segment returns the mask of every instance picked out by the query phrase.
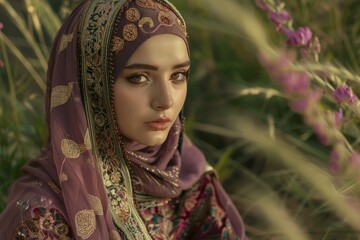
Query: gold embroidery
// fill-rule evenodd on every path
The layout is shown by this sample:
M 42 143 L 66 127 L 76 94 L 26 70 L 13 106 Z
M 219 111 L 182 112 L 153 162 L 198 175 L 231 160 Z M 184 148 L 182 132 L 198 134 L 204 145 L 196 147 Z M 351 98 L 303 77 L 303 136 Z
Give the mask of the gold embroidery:
M 92 208 L 93 209 L 95 214 L 98 215 L 103 215 L 103 208 L 101 202 L 101 200 L 97 197 L 89 194 L 90 203 Z
M 93 210 L 82 210 L 75 215 L 75 222 L 77 235 L 83 239 L 86 239 L 90 237 L 95 230 L 96 228 L 96 222 L 95 215 Z
M 87 151 L 87 148 L 85 144 L 78 144 L 79 149 L 81 153 L 85 153 L 83 152 Z
M 157 4 L 157 5 L 159 9 L 159 10 L 167 12 L 170 11 L 168 8 L 160 3 Z
M 168 12 L 160 11 L 159 10 L 158 17 L 158 21 L 163 24 L 169 25 L 173 22 L 172 21 Z
M 59 44 L 59 49 L 58 53 L 59 53 L 67 48 L 69 44 L 73 39 L 73 35 L 72 33 L 68 35 L 64 34 L 61 39 L 60 46 Z
M 138 31 L 136 25 L 132 24 L 128 24 L 124 26 L 123 31 L 123 36 L 126 41 L 132 41 L 136 40 L 136 39 L 138 36 Z
M 108 50 L 113 48 L 107 44 L 113 39 L 109 39 L 111 32 L 114 27 L 116 17 L 121 8 L 127 4 L 122 0 L 114 0 L 108 1 L 102 0 L 100 1 L 89 1 L 89 6 L 87 12 L 83 14 L 80 29 L 81 42 L 86 43 L 81 49 L 81 61 L 82 67 L 81 72 L 83 79 L 87 79 L 82 86 L 84 98 L 89 107 L 89 111 L 85 112 L 88 118 L 94 119 L 94 127 L 91 133 L 93 147 L 98 150 L 93 161 L 101 166 L 101 172 L 109 201 L 115 200 L 119 203 L 114 206 L 110 205 L 111 214 L 114 220 L 116 227 L 120 229 L 126 239 L 136 239 L 136 237 L 145 240 L 152 240 L 138 212 L 134 203 L 132 189 L 131 177 L 124 160 L 120 160 L 118 154 L 121 150 L 116 140 L 118 136 L 111 121 L 107 121 L 112 118 L 112 113 L 111 100 L 102 98 L 104 94 L 110 94 L 108 85 L 112 79 L 104 64 L 99 64 L 100 60 L 108 56 Z M 110 175 L 116 172 L 120 172 L 120 181 L 114 184 L 110 180 Z M 127 220 L 124 222 L 119 220 L 119 215 L 123 218 L 125 215 Z M 114 175 L 111 179 L 114 180 L 118 177 Z M 124 33 L 123 29 L 119 29 L 121 34 Z M 106 12 L 101 9 L 102 7 L 106 8 Z M 137 34 L 138 28 L 134 25 Z M 99 116 L 95 120 L 94 116 Z M 123 36 L 121 38 L 127 41 Z M 119 210 L 123 208 L 123 212 Z
M 124 45 L 125 43 L 123 39 L 117 36 L 115 36 L 112 40 L 112 44 L 111 51 L 118 53 L 120 51 L 124 48 Z
M 155 3 L 151 0 L 136 0 L 136 4 L 139 6 L 144 8 L 155 9 Z
M 69 85 L 63 85 L 57 86 L 52 89 L 51 96 L 51 109 L 64 104 L 68 101 L 71 95 L 73 88 L 73 83 L 71 82 L 67 84 Z
M 48 185 L 52 190 L 54 192 L 57 194 L 61 192 L 61 191 L 57 185 L 52 181 L 50 181 L 47 183 Z
M 133 22 L 140 20 L 141 15 L 140 14 L 139 10 L 135 8 L 130 8 L 126 11 L 125 15 L 127 20 Z
M 146 33 L 146 32 L 143 28 L 145 24 L 147 24 L 149 28 L 153 28 L 154 27 L 154 23 L 152 19 L 153 18 L 147 17 L 143 17 L 138 23 L 139 28 L 144 32 Z
M 119 233 L 115 230 L 112 230 L 110 234 L 110 240 L 121 240 Z
M 118 222 L 125 223 L 129 220 L 130 215 L 130 211 L 128 207 L 127 208 L 126 203 L 122 202 L 117 202 L 118 205 L 116 206 L 113 205 L 112 207 L 115 209 L 115 216 L 114 216 Z
M 84 137 L 84 144 L 87 150 L 93 149 L 92 148 L 90 136 L 88 128 Z
M 138 159 L 144 162 L 148 162 L 149 160 L 149 159 L 142 156 L 133 152 L 128 150 L 129 149 L 125 149 L 125 152 L 130 155 L 137 159 Z
M 182 33 L 186 36 L 188 36 L 187 29 L 186 31 L 186 26 L 178 17 L 176 20 L 176 25 Z
M 68 180 L 68 176 L 63 172 L 59 174 L 59 179 L 60 183 L 61 183 Z
M 71 140 L 67 139 L 63 139 L 61 143 L 61 148 L 64 155 L 69 158 L 78 158 L 80 155 L 81 151 L 77 143 Z

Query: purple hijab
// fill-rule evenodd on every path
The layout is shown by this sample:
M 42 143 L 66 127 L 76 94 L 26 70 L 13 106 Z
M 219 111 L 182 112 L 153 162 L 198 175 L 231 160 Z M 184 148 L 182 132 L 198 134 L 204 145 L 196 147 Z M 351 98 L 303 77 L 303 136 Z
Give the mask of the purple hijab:
M 46 98 L 46 116 L 49 135 L 48 145 L 39 159 L 32 161 L 24 168 L 25 176 L 16 182 L 9 191 L 8 206 L 0 217 L 0 235 L 12 240 L 15 233 L 18 239 L 29 234 L 35 227 L 25 219 L 37 219 L 37 224 L 53 229 L 67 237 L 71 235 L 77 239 L 152 239 L 136 205 L 138 198 L 145 196 L 160 199 L 180 198 L 183 192 L 193 187 L 207 170 L 204 155 L 184 136 L 182 143 L 182 124 L 180 119 L 174 123 L 165 142 L 161 145 L 152 148 L 124 139 L 118 130 L 113 107 L 113 83 L 132 54 L 146 39 L 159 34 L 170 33 L 181 37 L 188 44 L 185 24 L 181 16 L 169 2 L 161 0 L 90 0 L 84 2 L 72 12 L 59 31 L 54 43 L 49 63 Z M 225 210 L 237 236 L 241 239 L 245 239 L 242 220 L 217 180 L 212 179 L 220 204 Z M 40 221 L 45 216 L 52 221 Z

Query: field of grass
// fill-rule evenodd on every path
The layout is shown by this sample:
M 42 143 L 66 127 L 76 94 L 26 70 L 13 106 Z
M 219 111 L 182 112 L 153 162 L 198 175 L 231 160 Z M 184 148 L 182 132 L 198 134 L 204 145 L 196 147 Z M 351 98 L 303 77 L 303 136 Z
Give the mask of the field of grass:
M 224 184 L 244 218 L 249 236 L 253 239 L 285 239 L 304 240 L 309 239 L 330 240 L 334 239 L 351 240 L 360 238 L 359 170 L 360 166 L 360 131 L 359 127 L 360 103 L 356 96 L 360 96 L 359 50 L 360 46 L 360 23 L 359 19 L 360 3 L 355 0 L 342 1 L 306 0 L 287 1 L 285 6 L 276 0 L 262 1 L 272 8 L 264 11 L 251 0 L 172 0 L 188 23 L 192 66 L 186 110 L 186 131 L 193 140 L 204 152 L 209 162 L 215 165 Z M 20 168 L 30 159 L 38 157 L 40 149 L 46 142 L 46 136 L 43 103 L 48 55 L 52 40 L 62 21 L 80 1 L 40 0 L 15 1 L 3 0 L 0 4 L 0 22 L 4 25 L 0 32 L 0 67 L 0 97 L 0 211 L 5 207 L 7 187 L 21 174 Z M 290 44 L 289 35 L 277 30 L 270 17 L 280 13 L 286 9 L 290 17 L 282 24 L 288 29 L 296 30 L 300 27 L 307 27 L 313 32 L 309 44 Z M 319 39 L 321 50 L 316 47 L 315 36 Z

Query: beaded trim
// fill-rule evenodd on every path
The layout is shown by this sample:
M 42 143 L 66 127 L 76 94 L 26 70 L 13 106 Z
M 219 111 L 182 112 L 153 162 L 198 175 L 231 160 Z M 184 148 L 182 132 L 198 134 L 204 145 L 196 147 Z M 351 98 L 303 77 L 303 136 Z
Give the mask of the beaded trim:
M 126 0 L 114 0 L 110 1 L 92 1 L 87 12 L 83 17 L 81 29 L 81 57 L 81 75 L 83 87 L 84 100 L 93 151 L 99 170 L 103 177 L 104 184 L 110 204 L 110 209 L 115 224 L 126 239 L 151 239 L 146 227 L 137 211 L 133 198 L 133 192 L 130 174 L 131 168 L 128 161 L 123 157 L 123 150 L 118 144 L 119 137 L 115 121 L 109 121 L 109 119 L 116 119 L 114 109 L 108 103 L 104 102 L 104 96 L 112 96 L 109 102 L 113 102 L 113 95 L 109 93 L 113 87 L 114 81 L 112 78 L 113 65 L 105 60 L 112 56 L 113 51 L 108 52 L 108 47 L 110 43 L 113 26 L 117 23 L 109 19 L 116 19 L 117 14 L 123 14 L 123 9 L 129 5 Z M 110 50 L 118 50 L 121 45 L 121 39 L 120 41 L 119 48 Z M 103 64 L 98 64 L 100 60 Z

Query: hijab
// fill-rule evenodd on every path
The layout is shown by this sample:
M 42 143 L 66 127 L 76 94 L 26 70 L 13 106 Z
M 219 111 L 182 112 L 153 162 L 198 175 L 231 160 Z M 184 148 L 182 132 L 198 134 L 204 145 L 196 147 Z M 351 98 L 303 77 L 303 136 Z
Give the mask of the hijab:
M 205 239 L 209 236 L 218 236 L 224 239 L 246 239 L 242 219 L 213 173 L 202 175 L 210 170 L 201 151 L 192 144 L 183 132 L 182 113 L 172 126 L 164 143 L 152 148 L 125 138 L 118 129 L 114 107 L 114 83 L 130 57 L 142 43 L 153 36 L 161 34 L 174 34 L 182 38 L 188 47 L 186 26 L 181 16 L 171 3 L 166 0 L 86 0 L 77 7 L 63 24 L 55 39 L 49 61 L 45 102 L 46 118 L 48 129 L 48 143 L 40 158 L 32 161 L 23 169 L 26 175 L 13 184 L 9 192 L 8 206 L 0 217 L 1 224 L 0 235 L 6 238 L 14 238 L 12 229 L 16 228 L 17 239 L 24 239 L 30 231 L 37 232 L 36 224 L 46 227 L 51 227 L 64 238 L 70 236 L 70 228 L 76 239 L 152 239 L 138 208 L 144 199 L 162 200 L 177 199 L 182 203 L 175 231 L 178 235 L 192 237 L 193 233 L 200 231 L 199 239 Z M 163 206 L 152 210 L 167 210 Z M 39 235 L 49 231 L 38 231 Z M 150 217 L 157 217 L 149 211 Z M 208 229 L 203 231 L 200 227 Z
M 160 198 L 170 198 L 178 196 L 184 190 L 192 186 L 205 171 L 205 159 L 201 152 L 185 138 L 180 150 L 182 126 L 180 119 L 172 126 L 167 139 L 164 143 L 151 149 L 138 143 L 123 140 L 116 124 L 113 103 L 113 85 L 117 77 L 134 51 L 147 39 L 155 35 L 168 33 L 178 35 L 187 43 L 186 25 L 180 15 L 170 3 L 164 0 L 98 0 L 83 2 L 71 15 L 63 25 L 55 40 L 49 63 L 46 100 L 47 123 L 49 128 L 49 143 L 44 155 L 47 160 L 35 161 L 26 167 L 25 171 L 36 175 L 40 164 L 48 174 L 46 182 L 53 182 L 60 191 L 59 194 L 65 206 L 69 223 L 77 236 L 83 239 L 120 239 L 117 228 L 129 239 L 151 239 L 136 209 L 137 195 L 145 195 Z

